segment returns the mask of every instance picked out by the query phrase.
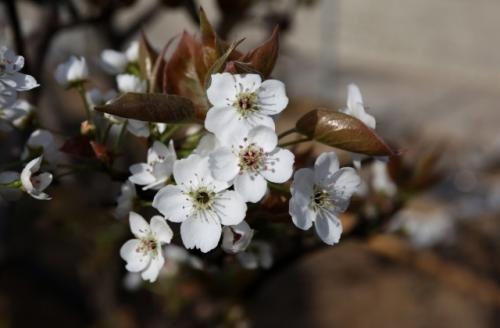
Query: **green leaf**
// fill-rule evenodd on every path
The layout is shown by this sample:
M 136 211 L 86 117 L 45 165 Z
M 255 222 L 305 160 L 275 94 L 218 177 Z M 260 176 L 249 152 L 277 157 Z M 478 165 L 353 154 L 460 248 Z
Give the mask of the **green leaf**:
M 296 128 L 298 132 L 312 139 L 327 145 L 349 151 L 374 156 L 386 156 L 395 155 L 394 151 L 371 129 L 359 120 L 352 116 L 339 112 L 321 108 L 322 109 L 315 109 L 307 113 L 297 121 Z
M 195 122 L 199 121 L 195 108 L 191 100 L 180 96 L 154 93 L 150 94 L 136 93 L 126 93 L 121 96 L 109 104 L 96 107 L 96 110 L 102 112 L 126 118 L 152 122 L 177 123 L 182 123 Z

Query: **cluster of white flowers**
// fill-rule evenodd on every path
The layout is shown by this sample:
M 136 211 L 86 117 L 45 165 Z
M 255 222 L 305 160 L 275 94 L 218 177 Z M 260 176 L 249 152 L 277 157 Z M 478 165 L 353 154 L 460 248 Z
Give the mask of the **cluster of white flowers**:
M 280 113 L 287 107 L 288 101 L 283 83 L 273 79 L 262 81 L 258 74 L 233 75 L 228 73 L 212 74 L 210 86 L 207 90 L 207 96 L 212 106 L 208 112 L 204 124 L 207 131 L 191 154 L 185 158 L 178 159 L 172 141 L 167 145 L 155 140 L 147 154 L 147 162 L 131 165 L 129 181 L 148 189 L 157 190 L 151 205 L 163 216 L 155 216 L 155 221 L 179 223 L 181 240 L 187 249 L 198 249 L 205 253 L 217 247 L 222 238 L 221 248 L 227 253 L 234 254 L 244 268 L 269 267 L 272 263 L 271 246 L 264 241 L 252 240 L 255 232 L 246 222 L 247 202 L 256 203 L 262 200 L 268 191 L 268 184 L 284 184 L 293 176 L 294 155 L 291 151 L 279 147 L 272 116 Z M 290 211 L 293 222 L 298 228 L 306 230 L 314 223 L 319 236 L 326 244 L 338 243 L 343 227 L 337 215 L 346 210 L 351 196 L 360 184 L 360 179 L 353 167 L 340 168 L 336 154 L 332 152 L 320 155 L 313 169 L 304 168 L 296 171 L 291 190 Z M 127 262 L 127 270 L 136 272 L 143 270 L 143 278 L 153 282 L 160 271 L 163 258 L 158 248 L 171 239 L 171 230 L 167 238 L 159 240 L 144 222 L 142 233 L 133 227 L 132 219 L 137 221 L 137 214 L 131 213 L 132 232 L 138 239 L 128 242 L 122 247 L 121 255 Z M 130 208 L 136 191 L 130 192 L 130 186 L 126 185 L 126 191 L 122 192 L 120 208 Z M 352 108 L 358 108 L 360 104 L 354 103 Z

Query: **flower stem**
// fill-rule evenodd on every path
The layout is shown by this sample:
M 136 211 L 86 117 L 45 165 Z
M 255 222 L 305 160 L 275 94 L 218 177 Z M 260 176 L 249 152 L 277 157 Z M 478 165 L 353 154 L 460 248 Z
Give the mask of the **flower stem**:
M 278 139 L 281 139 L 290 134 L 297 132 L 296 128 L 294 128 L 296 127 L 292 128 L 283 132 L 278 135 Z
M 164 143 L 166 141 L 170 139 L 181 126 L 182 125 L 176 124 L 172 126 L 160 137 L 160 141 Z
M 86 92 L 84 84 L 83 83 L 79 83 L 76 88 L 84 105 L 85 110 L 87 119 L 89 122 L 90 124 L 91 118 L 91 112 L 89 104 L 86 97 Z
M 289 142 L 283 143 L 278 145 L 278 147 L 285 147 L 298 144 L 305 142 L 311 141 L 312 139 L 308 137 L 307 138 L 297 139 Z

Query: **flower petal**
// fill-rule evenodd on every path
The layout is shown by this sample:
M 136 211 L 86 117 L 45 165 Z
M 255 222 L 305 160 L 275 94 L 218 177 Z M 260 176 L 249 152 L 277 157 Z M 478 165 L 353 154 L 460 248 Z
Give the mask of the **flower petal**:
M 142 216 L 135 212 L 131 211 L 129 214 L 129 223 L 131 231 L 137 238 L 141 238 L 145 237 L 151 232 L 149 224 L 147 222 Z
M 141 241 L 137 239 L 131 239 L 126 242 L 120 249 L 120 257 L 127 262 L 126 269 L 131 272 L 137 272 L 141 271 L 148 266 L 151 259 L 150 255 L 146 253 L 139 251 L 141 245 Z
M 241 117 L 233 107 L 221 107 L 217 106 L 211 108 L 207 113 L 205 121 L 205 128 L 209 131 L 215 134 L 218 139 L 224 144 L 230 144 L 235 136 L 239 136 L 248 133 L 249 127 L 245 120 L 239 118 Z
M 339 170 L 329 179 L 329 183 L 328 188 L 331 189 L 336 198 L 346 201 L 350 199 L 352 195 L 358 188 L 361 183 L 361 179 L 357 173 L 353 168 L 349 167 L 344 167 Z
M 173 233 L 171 229 L 168 225 L 163 217 L 157 215 L 152 218 L 150 224 L 151 230 L 154 236 L 159 242 L 163 244 L 170 243 L 171 240 L 173 236 Z
M 236 83 L 237 93 L 245 92 L 246 93 L 251 93 L 256 92 L 259 88 L 261 86 L 262 82 L 261 78 L 259 74 L 236 74 L 234 75 L 233 75 Z
M 214 179 L 210 171 L 209 157 L 202 157 L 193 153 L 187 158 L 179 160 L 174 163 L 173 174 L 177 184 L 182 190 L 192 186 L 195 187 L 201 185 L 207 186 L 209 185 L 214 187 L 216 192 L 226 189 L 229 187 L 228 183 L 217 180 Z
M 270 152 L 274 150 L 277 146 L 278 140 L 277 136 L 274 130 L 268 127 L 264 126 L 258 126 L 251 129 L 248 134 L 248 143 L 254 143 L 262 148 L 266 152 Z
M 223 225 L 234 225 L 238 224 L 245 218 L 247 207 L 244 201 L 240 195 L 236 192 L 231 190 L 227 190 L 217 195 L 214 206 L 216 210 L 219 215 L 220 220 Z
M 167 220 L 174 222 L 182 222 L 191 214 L 192 206 L 189 200 L 188 196 L 186 196 L 178 186 L 171 185 L 167 185 L 158 191 L 153 200 L 152 206 L 162 213 Z
M 294 155 L 292 152 L 286 149 L 277 148 L 268 155 L 268 164 L 266 165 L 266 169 L 262 170 L 261 173 L 268 181 L 276 183 L 283 183 L 290 179 L 293 173 Z
M 323 153 L 316 159 L 314 167 L 314 180 L 317 185 L 325 186 L 325 179 L 327 179 L 339 169 L 339 162 L 337 156 L 335 152 L 326 152 L 328 153 Z
M 214 106 L 231 106 L 236 99 L 237 85 L 234 77 L 229 73 L 220 73 L 211 75 L 211 82 L 210 86 L 207 90 L 207 96 L 210 102 Z
M 128 60 L 125 54 L 122 53 L 115 50 L 110 49 L 106 49 L 101 52 L 101 56 L 102 68 L 107 72 L 111 74 L 119 74 L 124 72 L 128 64 Z
M 133 174 L 127 179 L 133 183 L 139 185 L 147 185 L 155 182 L 157 180 L 151 172 L 151 166 L 145 163 L 139 163 L 131 166 L 130 165 L 129 171 Z
M 358 104 L 363 105 L 363 101 L 359 87 L 355 84 L 352 83 L 348 85 L 348 90 L 347 107 L 349 108 L 353 108 L 358 105 Z
M 164 265 L 165 261 L 163 256 L 160 251 L 157 255 L 152 257 L 150 262 L 148 266 L 146 268 L 141 274 L 142 279 L 146 281 L 153 282 L 155 282 L 160 272 Z
M 260 111 L 264 114 L 269 115 L 273 115 L 277 114 L 281 112 L 285 109 L 288 104 L 288 97 L 286 96 L 285 85 L 280 81 L 271 79 L 263 82 L 258 91 L 258 100 Z
M 255 203 L 261 200 L 264 196 L 267 190 L 267 183 L 265 179 L 259 174 L 252 174 L 243 170 L 241 173 L 237 175 L 234 181 L 234 188 L 237 193 L 242 197 L 244 201 L 249 202 Z
M 342 226 L 340 221 L 337 217 L 330 213 L 324 211 L 320 211 L 316 219 L 315 224 L 316 231 L 318 235 L 322 241 L 329 245 L 335 244 L 339 242 L 342 231 Z
M 215 248 L 220 240 L 221 234 L 221 224 L 215 220 L 207 220 L 202 217 L 197 217 L 193 216 L 184 221 L 181 225 L 180 233 L 184 246 L 188 249 L 198 248 L 205 253 Z
M 314 174 L 312 170 L 308 168 L 304 168 L 296 171 L 291 189 L 292 195 L 289 204 L 289 214 L 291 215 L 293 223 L 299 228 L 303 230 L 308 230 L 311 226 L 316 217 L 316 213 L 310 208 L 311 197 L 313 196 Z
M 215 179 L 223 181 L 229 181 L 233 179 L 238 173 L 240 169 L 238 163 L 239 165 L 239 160 L 237 156 L 232 152 L 232 150 L 226 147 L 221 147 L 216 150 L 212 152 L 209 158 L 210 169 Z

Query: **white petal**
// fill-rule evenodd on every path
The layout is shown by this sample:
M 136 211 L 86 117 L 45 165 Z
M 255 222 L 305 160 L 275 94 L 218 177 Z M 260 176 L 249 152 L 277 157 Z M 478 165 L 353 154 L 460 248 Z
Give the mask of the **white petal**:
M 314 167 L 314 179 L 315 183 L 322 186 L 325 185 L 325 180 L 333 174 L 339 169 L 339 162 L 337 156 L 335 152 L 330 152 L 326 153 L 323 153 L 316 159 Z
M 170 155 L 170 149 L 163 143 L 158 141 L 154 141 L 153 145 L 148 149 L 147 162 L 150 164 L 157 161 L 162 157 L 164 158 Z
M 1 77 L 1 80 L 5 85 L 18 91 L 27 91 L 39 86 L 36 80 L 32 76 L 16 72 L 11 74 L 5 75 Z
M 216 192 L 226 189 L 230 186 L 225 182 L 214 180 L 211 174 L 209 164 L 209 157 L 201 157 L 195 154 L 193 154 L 185 159 L 177 160 L 174 164 L 173 174 L 176 182 L 181 188 L 187 188 L 190 186 L 195 186 L 202 185 L 206 186 L 211 185 L 214 187 Z
M 240 121 L 241 121 L 240 125 L 244 124 L 248 127 L 246 129 L 247 133 L 252 127 L 260 126 L 264 126 L 269 128 L 273 130 L 275 130 L 275 124 L 274 120 L 270 116 L 264 115 L 258 111 L 251 114 L 245 119 L 241 119 Z
M 149 264 L 145 270 L 141 273 L 141 277 L 146 281 L 153 282 L 155 282 L 160 272 L 164 265 L 164 258 L 160 251 L 159 254 L 153 257 L 152 258 Z
M 156 180 L 154 176 L 151 172 L 150 170 L 152 169 L 149 164 L 141 163 L 131 165 L 129 169 L 132 174 L 133 175 L 129 177 L 129 181 L 133 182 L 134 184 L 141 185 L 147 185 L 156 182 Z
M 307 168 L 297 170 L 294 176 L 294 180 L 291 187 L 292 197 L 289 203 L 289 212 L 292 218 L 293 223 L 299 228 L 303 230 L 308 230 L 311 226 L 313 221 L 315 220 L 316 214 L 310 207 L 311 198 L 313 195 L 314 174 L 312 170 Z
M 45 172 L 38 175 L 37 178 L 39 181 L 39 183 L 36 189 L 41 192 L 42 191 L 46 189 L 51 183 L 53 178 L 52 174 L 47 172 Z
M 276 148 L 278 140 L 275 130 L 265 126 L 258 126 L 251 129 L 248 134 L 248 143 L 254 143 L 262 148 L 266 152 L 270 152 Z
M 173 233 L 171 229 L 168 225 L 163 217 L 157 215 L 152 218 L 150 223 L 151 229 L 152 232 L 154 236 L 161 244 L 170 243 L 171 240 L 173 236 Z
M 254 232 L 250 227 L 246 221 L 243 221 L 237 225 L 223 228 L 223 237 L 222 246 L 223 250 L 229 253 L 238 253 L 246 250 L 251 242 Z M 237 234 L 239 238 L 238 240 L 235 240 L 235 234 Z
M 207 90 L 207 96 L 210 102 L 214 106 L 230 106 L 235 102 L 236 98 L 237 87 L 235 79 L 231 74 L 227 73 L 220 73 L 211 75 L 211 82 L 210 86 Z
M 35 190 L 35 189 L 31 181 L 31 178 L 33 173 L 38 171 L 40 167 L 42 160 L 42 156 L 40 156 L 30 161 L 24 168 L 21 173 L 21 181 L 23 186 L 25 190 L 29 193 Z
M 217 148 L 218 148 L 219 144 L 214 134 L 210 133 L 208 133 L 202 137 L 199 142 L 197 146 L 193 151 L 193 154 L 196 154 L 202 156 L 207 156 Z
M 174 222 L 182 222 L 190 215 L 191 211 L 191 203 L 188 198 L 182 191 L 178 186 L 171 185 L 167 185 L 158 191 L 153 200 L 152 206 L 162 213 L 166 218 L 168 220 Z
M 259 107 L 262 113 L 268 115 L 273 115 L 277 114 L 281 112 L 285 109 L 288 104 L 288 97 L 286 96 L 285 85 L 280 81 L 271 79 L 263 82 L 258 91 L 258 99 Z
M 258 259 L 256 255 L 252 253 L 248 252 L 241 252 L 243 253 L 238 253 L 236 256 L 242 267 L 246 269 L 251 270 L 256 269 L 258 266 Z
M 363 105 L 363 101 L 360 90 L 359 89 L 357 85 L 351 83 L 351 84 L 348 85 L 348 93 L 347 106 L 348 108 L 352 108 L 358 104 L 359 104 Z
M 31 134 L 27 142 L 27 145 L 34 148 L 38 147 L 42 147 L 45 149 L 44 150 L 54 144 L 54 138 L 52 134 L 52 133 L 46 130 L 37 129 Z
M 332 214 L 322 211 L 321 210 L 316 219 L 315 224 L 316 231 L 318 235 L 322 241 L 329 245 L 335 244 L 339 242 L 342 231 L 342 226 L 340 220 Z
M 131 272 L 137 272 L 141 271 L 147 267 L 151 259 L 150 255 L 142 252 L 138 251 L 139 247 L 140 247 L 141 241 L 137 239 L 131 239 L 126 242 L 120 249 L 120 257 L 127 262 L 126 269 Z
M 232 75 L 234 76 L 237 88 L 237 92 L 239 93 L 243 92 L 247 93 L 251 93 L 256 92 L 259 88 L 261 86 L 262 82 L 261 78 L 259 74 L 235 74 L 237 75 Z
M 271 163 L 267 164 L 267 168 L 260 172 L 268 181 L 276 183 L 283 183 L 290 179 L 293 173 L 294 155 L 292 152 L 287 149 L 277 148 L 267 156 Z
M 234 181 L 234 188 L 237 193 L 240 194 L 244 201 L 249 202 L 255 203 L 261 200 L 264 196 L 267 190 L 267 183 L 265 179 L 259 174 L 255 175 L 247 172 L 243 171 L 237 175 Z
M 236 191 L 229 190 L 218 194 L 215 202 L 214 206 L 218 213 L 222 224 L 225 225 L 235 225 L 240 223 L 245 218 L 247 207 L 244 201 L 240 195 Z
M 10 88 L 6 86 L 2 83 L 0 81 L 0 108 L 7 108 L 11 106 L 15 103 L 17 96 L 15 89 Z
M 133 92 L 142 93 L 146 92 L 147 87 L 147 83 L 143 80 L 136 76 L 131 74 L 121 74 L 116 76 L 116 80 L 118 88 L 119 91 L 123 93 L 129 92 Z
M 139 58 L 139 42 L 137 41 L 132 41 L 128 47 L 125 52 L 127 59 L 131 62 L 137 62 Z
M 127 130 L 132 134 L 138 137 L 142 137 L 147 138 L 150 134 L 148 122 L 141 121 L 132 119 L 129 119 L 127 125 Z
M 240 119 L 240 116 L 233 107 L 212 107 L 207 113 L 205 121 L 205 128 L 209 131 L 215 134 L 218 139 L 225 144 L 230 144 L 234 137 L 244 134 L 247 134 L 250 128 L 246 120 Z
M 126 55 L 120 52 L 111 49 L 107 49 L 101 52 L 101 56 L 102 66 L 105 71 L 111 74 L 119 74 L 124 72 L 127 66 L 128 62 Z
M 221 234 L 221 224 L 215 220 L 206 220 L 201 217 L 190 217 L 181 224 L 181 236 L 184 246 L 188 249 L 198 248 L 205 253 L 215 248 L 220 240 Z
M 140 215 L 138 213 L 130 211 L 129 216 L 129 223 L 131 231 L 137 238 L 141 238 L 145 237 L 151 232 L 150 227 L 146 220 Z
M 349 200 L 354 192 L 357 190 L 361 182 L 360 178 L 356 171 L 353 168 L 347 167 L 342 168 L 333 175 L 329 181 L 328 189 L 331 189 L 335 196 L 343 200 Z
M 210 169 L 215 179 L 223 181 L 229 181 L 233 179 L 238 173 L 240 169 L 239 166 L 239 160 L 237 156 L 232 152 L 232 150 L 226 147 L 221 147 L 216 150 L 212 152 L 209 158 Z

